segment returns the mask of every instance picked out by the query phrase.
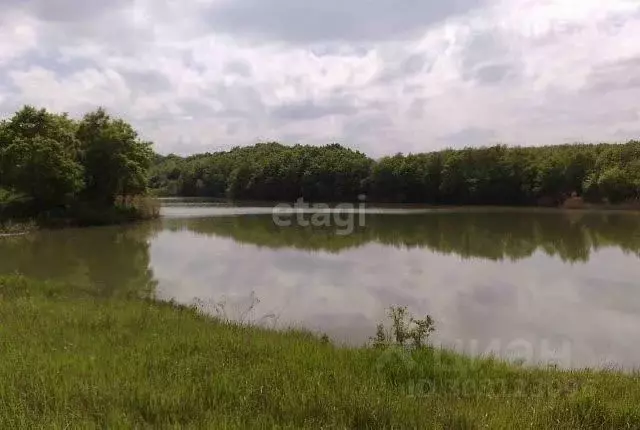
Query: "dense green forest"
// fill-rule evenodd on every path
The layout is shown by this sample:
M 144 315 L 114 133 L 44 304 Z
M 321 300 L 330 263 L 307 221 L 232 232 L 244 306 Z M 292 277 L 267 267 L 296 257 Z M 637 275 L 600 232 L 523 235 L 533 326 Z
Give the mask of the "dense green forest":
M 354 201 L 363 193 L 369 202 L 444 204 L 557 205 L 575 193 L 586 201 L 618 203 L 640 199 L 640 141 L 631 141 L 625 144 L 580 144 L 522 148 L 498 146 L 405 155 L 399 154 L 374 160 L 362 153 L 336 144 L 321 146 L 288 146 L 277 143 L 262 143 L 221 152 L 200 154 L 187 157 L 154 155 L 150 142 L 141 141 L 131 125 L 120 119 L 112 118 L 102 108 L 87 114 L 79 120 L 27 106 L 0 123 L 0 220 L 19 217 L 98 219 L 117 210 L 135 217 L 136 210 L 121 204 L 131 196 L 145 195 L 149 185 L 158 195 L 215 197 L 237 200 L 290 201 L 302 198 L 308 201 Z
M 452 149 L 422 154 L 396 155 L 374 160 L 361 153 L 336 144 L 319 147 L 298 145 L 288 146 L 276 143 L 262 143 L 249 147 L 238 147 L 228 151 L 200 154 L 184 158 L 174 155 L 156 156 L 149 185 L 159 194 L 167 196 L 201 196 L 242 200 L 264 200 L 293 201 L 301 197 L 308 201 L 355 201 L 360 194 L 366 194 L 368 201 L 398 203 L 524 205 L 558 205 L 574 194 L 590 202 L 605 202 L 618 203 L 640 198 L 640 141 L 631 141 L 625 144 L 578 144 L 535 147 L 508 147 L 503 145 L 479 148 Z
M 132 126 L 120 119 L 111 118 L 103 109 L 88 113 L 80 120 L 74 120 L 66 114 L 58 114 L 26 106 L 9 118 L 0 122 L 0 220 L 11 218 L 37 218 L 41 220 L 71 220 L 92 223 L 102 220 L 109 223 L 114 217 L 133 218 L 142 215 L 140 207 L 127 205 L 131 196 L 145 195 L 147 188 L 148 172 L 153 156 L 151 144 L 140 140 Z

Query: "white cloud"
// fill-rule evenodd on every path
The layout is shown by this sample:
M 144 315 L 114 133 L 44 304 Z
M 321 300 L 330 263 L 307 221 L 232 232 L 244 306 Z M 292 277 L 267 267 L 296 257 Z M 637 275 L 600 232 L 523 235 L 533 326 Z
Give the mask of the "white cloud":
M 493 143 L 534 144 L 561 143 L 568 140 L 623 140 L 640 135 L 640 116 L 636 101 L 640 96 L 640 5 L 636 0 L 584 1 L 578 6 L 571 0 L 506 0 L 457 2 L 450 8 L 425 7 L 421 2 L 408 2 L 404 8 L 389 9 L 388 0 L 375 0 L 372 7 L 363 9 L 360 2 L 302 6 L 289 0 L 270 0 L 268 8 L 247 8 L 251 0 L 180 1 L 121 0 L 109 8 L 77 8 L 70 1 L 53 11 L 44 0 L 33 0 L 7 5 L 0 21 L 0 113 L 6 115 L 25 102 L 77 114 L 101 105 L 133 122 L 145 137 L 155 140 L 157 151 L 187 153 L 254 143 L 257 139 L 326 143 L 335 140 L 375 155 Z M 237 25 L 215 21 L 231 12 Z M 332 17 L 317 27 L 312 15 Z M 298 20 L 295 24 L 281 21 L 286 16 Z
M 3 14 L 0 18 L 0 68 L 9 61 L 18 58 L 36 46 L 36 33 L 34 27 L 34 20 L 27 15 L 17 12 Z

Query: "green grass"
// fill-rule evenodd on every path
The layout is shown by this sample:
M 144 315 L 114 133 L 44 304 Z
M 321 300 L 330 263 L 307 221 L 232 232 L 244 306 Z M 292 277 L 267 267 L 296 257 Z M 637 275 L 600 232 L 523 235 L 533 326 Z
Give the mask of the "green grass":
M 335 346 L 310 333 L 295 330 L 279 332 L 225 323 L 200 314 L 194 309 L 129 297 L 97 298 L 90 291 L 15 277 L 0 278 L 0 428 L 422 428 L 463 429 L 488 428 L 640 428 L 640 375 L 614 372 L 568 371 L 524 368 L 492 360 L 476 360 L 429 348 L 405 354 L 402 350 L 366 348 L 347 349 Z

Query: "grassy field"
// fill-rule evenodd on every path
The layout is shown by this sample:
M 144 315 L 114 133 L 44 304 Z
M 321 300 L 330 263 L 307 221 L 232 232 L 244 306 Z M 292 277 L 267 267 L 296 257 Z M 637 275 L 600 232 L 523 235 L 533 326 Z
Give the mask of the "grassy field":
M 202 315 L 193 309 L 128 297 L 97 298 L 86 290 L 10 277 L 0 278 L 0 428 L 431 428 L 454 429 L 496 428 L 640 428 L 640 375 L 604 372 L 528 369 L 491 360 L 475 360 L 430 348 L 409 352 L 393 348 L 339 348 L 313 334 L 298 331 L 280 332 L 225 323 Z

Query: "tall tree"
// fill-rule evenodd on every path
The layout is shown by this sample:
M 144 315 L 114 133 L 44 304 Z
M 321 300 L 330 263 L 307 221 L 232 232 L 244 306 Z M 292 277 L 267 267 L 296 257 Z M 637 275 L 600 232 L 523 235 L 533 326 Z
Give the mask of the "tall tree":
M 76 136 L 81 143 L 82 153 L 81 157 L 85 170 L 85 179 L 86 183 L 85 196 L 89 200 L 101 202 L 108 205 L 112 205 L 118 195 L 129 195 L 145 193 L 147 184 L 147 172 L 153 157 L 151 143 L 139 140 L 136 132 L 131 125 L 120 119 L 113 119 L 101 108 L 93 112 L 86 114 L 79 124 Z
M 79 144 L 75 137 L 75 123 L 65 115 L 52 114 L 43 109 L 37 110 L 30 106 L 26 106 L 0 125 L 0 186 L 11 188 L 32 198 L 35 207 L 41 210 L 67 204 L 83 187 L 82 167 L 77 159 Z

